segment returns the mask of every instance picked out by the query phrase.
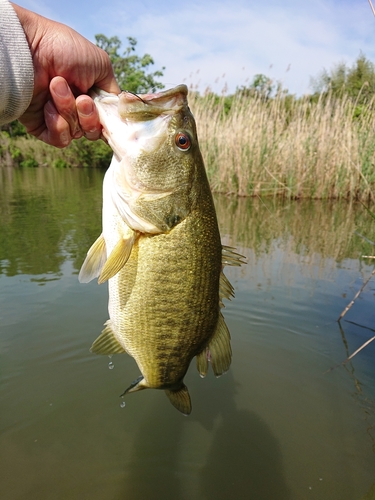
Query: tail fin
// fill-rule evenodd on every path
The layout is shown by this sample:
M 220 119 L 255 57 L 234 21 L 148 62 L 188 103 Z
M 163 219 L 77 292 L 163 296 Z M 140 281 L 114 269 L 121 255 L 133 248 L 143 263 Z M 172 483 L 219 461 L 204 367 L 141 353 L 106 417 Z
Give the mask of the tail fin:
M 164 390 L 169 399 L 171 403 L 174 407 L 185 415 L 189 415 L 191 413 L 192 409 L 191 401 L 189 393 L 187 388 L 183 383 L 178 390 Z
M 136 392 L 140 390 L 146 389 L 147 387 L 146 382 L 145 384 L 144 378 L 145 377 L 141 376 L 131 383 L 131 385 L 119 396 L 122 397 L 129 393 Z
M 171 403 L 175 408 L 181 412 L 186 415 L 190 414 L 192 409 L 190 397 L 187 387 L 182 383 L 181 386 L 176 390 L 172 390 L 166 389 L 165 392 L 169 399 Z M 148 388 L 143 376 L 139 376 L 123 393 L 120 397 L 122 397 L 126 394 L 139 391 Z

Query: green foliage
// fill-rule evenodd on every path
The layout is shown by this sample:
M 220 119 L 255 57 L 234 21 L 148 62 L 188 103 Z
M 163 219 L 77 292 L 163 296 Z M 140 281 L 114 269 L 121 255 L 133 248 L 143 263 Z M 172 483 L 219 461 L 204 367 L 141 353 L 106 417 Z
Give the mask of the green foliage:
M 15 120 L 7 124 L 2 125 L 0 128 L 1 131 L 5 133 L 10 137 L 15 137 L 26 136 L 27 134 L 25 127 L 17 120 Z
M 253 78 L 252 82 L 249 86 L 245 86 L 237 87 L 236 92 L 237 95 L 243 97 L 261 97 L 267 99 L 271 97 L 271 95 L 275 89 L 275 85 L 272 79 L 263 74 L 256 74 Z
M 64 160 L 60 158 L 58 158 L 54 160 L 52 166 L 55 168 L 67 168 L 68 166 L 67 162 Z
M 353 65 L 349 67 L 343 62 L 337 64 L 328 71 L 325 68 L 318 77 L 311 80 L 311 84 L 316 96 L 319 94 L 326 94 L 331 93 L 333 96 L 341 98 L 346 95 L 360 106 L 370 101 L 373 97 L 375 93 L 375 65 L 361 52 L 357 59 Z M 356 111 L 360 113 L 360 108 Z
M 23 158 L 21 150 L 16 146 L 12 144 L 11 143 L 9 150 L 10 148 L 10 154 L 12 159 L 17 163 L 19 163 Z
M 163 85 L 155 79 L 163 76 L 164 67 L 160 70 L 149 72 L 149 67 L 155 63 L 150 55 L 146 54 L 141 57 L 136 54 L 136 48 L 137 42 L 135 38 L 131 37 L 127 38 L 129 44 L 121 56 L 119 52 L 122 44 L 119 38 L 116 36 L 109 38 L 102 34 L 97 34 L 95 37 L 97 46 L 98 46 L 107 52 L 111 60 L 115 75 L 121 89 L 137 93 L 144 93 L 150 91 L 150 89 L 162 89 Z
M 35 168 L 39 166 L 38 162 L 34 159 L 36 158 L 28 157 L 20 162 L 20 167 L 27 168 Z
M 106 168 L 109 166 L 113 153 L 109 146 L 100 140 L 95 142 L 82 138 L 83 139 L 73 141 L 67 150 L 71 159 L 69 163 L 73 166 L 101 168 Z

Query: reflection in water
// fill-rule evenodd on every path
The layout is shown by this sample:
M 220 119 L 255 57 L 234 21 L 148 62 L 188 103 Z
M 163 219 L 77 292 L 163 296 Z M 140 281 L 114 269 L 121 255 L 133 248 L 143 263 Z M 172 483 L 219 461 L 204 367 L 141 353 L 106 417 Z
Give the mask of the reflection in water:
M 59 276 L 62 264 L 68 259 L 74 260 L 75 268 L 79 268 L 85 255 L 93 240 L 100 234 L 101 220 L 101 184 L 104 173 L 95 169 L 75 170 L 53 170 L 44 168 L 21 170 L 10 168 L 0 168 L 0 272 L 9 276 L 20 274 L 40 275 L 45 274 Z
M 140 423 L 132 447 L 129 461 L 124 472 L 124 481 L 121 498 L 130 498 L 134 500 L 156 497 L 163 499 L 184 499 L 195 498 L 205 500 L 216 499 L 220 500 L 250 498 L 261 500 L 268 500 L 272 498 L 283 500 L 289 499 L 290 495 L 284 478 L 281 451 L 276 439 L 267 425 L 257 413 L 237 408 L 235 400 L 236 383 L 230 370 L 221 380 L 221 397 L 213 390 L 217 381 L 211 376 L 207 378 L 208 392 L 212 391 L 210 399 L 194 410 L 188 419 L 177 418 L 171 426 L 165 418 L 165 408 L 158 403 L 158 397 L 154 398 L 154 404 L 148 412 L 140 417 Z M 194 446 L 194 460 L 192 464 L 185 455 L 187 446 L 183 439 L 187 427 L 193 431 L 198 428 L 203 435 L 210 435 L 209 444 L 205 446 L 204 439 L 195 441 Z M 191 477 L 198 476 L 198 482 L 192 481 L 186 490 L 186 479 L 182 465 L 187 470 L 191 469 Z M 144 475 L 147 469 L 147 481 Z
M 375 466 L 374 433 L 375 342 L 342 367 L 341 362 L 367 339 L 375 321 L 374 286 L 371 282 L 344 319 L 341 331 L 336 319 L 372 270 L 360 258 L 373 252 L 372 245 L 355 235 L 355 230 L 375 241 L 375 225 L 359 206 L 342 202 L 327 202 L 242 199 L 214 196 L 224 241 L 237 247 L 247 257 L 248 265 L 228 271 L 236 290 L 236 299 L 223 310 L 231 332 L 234 353 L 232 367 L 226 375 L 216 380 L 211 374 L 201 381 L 193 365 L 186 378 L 193 399 L 193 413 L 187 419 L 173 410 L 162 391 L 148 391 L 126 398 L 126 408 L 120 408 L 119 394 L 137 372 L 134 361 L 124 355 L 113 359 L 116 368 L 108 371 L 108 360 L 90 354 L 88 350 L 107 317 L 107 289 L 93 284 L 79 286 L 76 276 L 88 248 L 101 232 L 101 191 L 104 172 L 94 170 L 0 169 L 0 465 L 6 479 L 0 482 L 0 498 L 12 499 L 89 498 L 93 500 L 152 499 L 211 500 L 230 499 L 351 500 L 372 498 Z
M 215 422 L 212 443 L 204 466 L 200 472 L 200 479 L 202 490 L 202 499 L 229 499 L 252 498 L 262 500 L 273 498 L 285 500 L 290 498 L 283 471 L 282 456 L 280 447 L 269 426 L 254 412 L 238 408 L 235 399 L 235 389 L 238 384 L 234 381 L 232 372 L 227 372 L 222 389 L 225 393 L 224 405 L 222 399 L 214 399 L 204 408 L 205 414 L 200 420 L 207 426 L 211 421 Z
M 349 375 L 353 382 L 354 389 L 353 394 L 354 399 L 363 412 L 363 418 L 366 424 L 366 428 L 369 438 L 372 443 L 372 448 L 375 454 L 375 400 L 367 397 L 362 388 L 362 385 L 356 374 L 353 361 L 344 364 L 344 368 Z M 349 349 L 344 330 L 340 322 L 338 322 L 339 327 L 346 354 L 346 359 L 348 359 L 351 354 Z
M 17 274 L 57 274 L 66 258 L 72 259 L 78 271 L 88 249 L 101 231 L 101 185 L 104 172 L 93 169 L 71 170 L 56 170 L 45 168 L 21 170 L 0 167 L 0 272 L 10 276 Z M 306 200 L 290 203 L 277 199 L 229 198 L 217 195 L 215 199 L 222 236 L 242 247 L 251 249 L 255 256 L 270 252 L 276 245 L 285 251 L 305 258 L 304 265 L 314 265 L 316 259 L 330 259 L 339 264 L 345 259 L 357 259 L 362 255 L 370 255 L 373 251 L 373 245 L 356 235 L 355 231 L 367 236 L 370 241 L 375 241 L 375 224 L 360 205 L 339 201 L 331 202 Z

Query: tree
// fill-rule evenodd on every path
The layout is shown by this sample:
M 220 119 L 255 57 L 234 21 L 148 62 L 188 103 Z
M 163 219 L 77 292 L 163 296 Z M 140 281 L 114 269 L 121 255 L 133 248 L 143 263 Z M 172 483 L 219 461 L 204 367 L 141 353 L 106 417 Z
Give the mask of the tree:
M 249 86 L 245 86 L 237 87 L 236 94 L 243 96 L 258 96 L 265 99 L 265 100 L 269 99 L 274 89 L 274 83 L 272 79 L 263 74 L 256 74 L 253 78 L 252 82 Z
M 154 89 L 161 89 L 165 86 L 155 79 L 163 76 L 164 67 L 160 70 L 149 73 L 149 67 L 155 63 L 150 55 L 146 54 L 141 57 L 135 53 L 137 42 L 135 38 L 131 37 L 127 37 L 129 44 L 121 56 L 119 53 L 122 43 L 120 39 L 116 36 L 109 38 L 102 34 L 95 35 L 96 45 L 107 52 L 111 60 L 115 75 L 119 85 L 123 90 L 127 90 L 136 93 L 144 93 Z
M 337 97 L 347 94 L 351 99 L 359 104 L 363 104 L 369 101 L 375 94 L 375 65 L 361 52 L 352 67 L 349 67 L 343 62 L 337 64 L 328 72 L 325 68 L 318 77 L 311 79 L 311 85 L 315 93 L 326 93 L 330 92 Z

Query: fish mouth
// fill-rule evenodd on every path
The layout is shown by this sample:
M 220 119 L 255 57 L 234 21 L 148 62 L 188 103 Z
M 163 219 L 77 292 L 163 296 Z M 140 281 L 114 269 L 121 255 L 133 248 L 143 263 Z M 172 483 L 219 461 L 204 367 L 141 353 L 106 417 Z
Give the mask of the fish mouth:
M 173 114 L 177 113 L 185 106 L 187 106 L 187 99 L 188 89 L 186 85 L 182 84 L 170 89 L 162 92 L 142 94 L 137 94 L 127 91 L 123 91 L 119 96 L 118 112 L 123 120 L 128 120 L 133 122 L 153 120 L 156 116 Z

